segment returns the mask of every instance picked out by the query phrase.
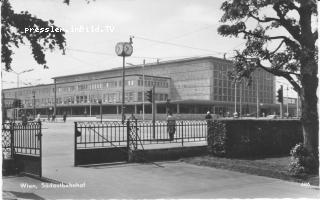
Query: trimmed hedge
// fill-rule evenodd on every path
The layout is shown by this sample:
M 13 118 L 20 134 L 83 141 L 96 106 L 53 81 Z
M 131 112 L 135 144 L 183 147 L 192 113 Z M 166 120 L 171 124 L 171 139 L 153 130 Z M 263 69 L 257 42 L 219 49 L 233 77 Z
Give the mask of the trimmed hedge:
M 289 155 L 290 151 L 297 143 L 302 142 L 303 137 L 301 124 L 299 120 L 249 120 L 239 119 L 237 120 L 216 120 L 208 122 L 208 150 L 210 154 L 219 156 L 232 157 L 257 157 L 266 156 Z

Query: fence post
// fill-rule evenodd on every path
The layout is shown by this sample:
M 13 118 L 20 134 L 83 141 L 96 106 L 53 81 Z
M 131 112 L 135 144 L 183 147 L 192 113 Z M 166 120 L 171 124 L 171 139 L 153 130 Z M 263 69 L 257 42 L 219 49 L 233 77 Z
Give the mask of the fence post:
M 135 119 L 135 137 L 136 147 L 138 147 L 138 130 L 137 123 L 137 119 Z
M 10 141 L 11 139 L 10 144 L 11 154 L 11 158 L 15 157 L 14 156 L 14 123 L 12 122 L 10 122 Z
M 183 121 L 181 121 L 181 125 L 182 139 L 182 147 L 184 144 L 184 138 L 183 125 Z
M 76 152 L 77 148 L 77 122 L 74 122 L 75 127 L 74 134 L 74 166 L 77 166 L 78 163 L 77 160 Z

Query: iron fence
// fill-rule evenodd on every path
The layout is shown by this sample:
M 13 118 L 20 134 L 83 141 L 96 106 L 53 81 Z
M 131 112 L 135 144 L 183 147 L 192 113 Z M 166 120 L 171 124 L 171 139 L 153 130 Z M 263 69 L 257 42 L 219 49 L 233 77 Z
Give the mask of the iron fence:
M 12 122 L 8 123 L 2 123 L 2 151 L 5 158 L 12 158 L 15 154 L 36 155 L 36 156 L 41 154 L 41 123 L 37 122 L 29 122 L 25 124 L 23 123 L 15 123 Z
M 75 135 L 76 133 L 75 141 L 76 149 L 87 148 L 116 147 L 126 147 L 128 144 L 127 137 L 131 140 L 135 140 L 136 146 L 139 142 L 140 145 L 161 144 L 170 143 L 181 143 L 182 147 L 186 143 L 204 141 L 206 141 L 207 133 L 207 121 L 176 121 L 174 126 L 175 132 L 173 140 L 170 140 L 168 132 L 169 127 L 167 121 L 156 121 L 154 125 L 153 125 L 152 121 L 147 121 L 131 120 L 130 123 L 123 123 L 120 121 L 81 121 L 75 122 Z M 129 133 L 134 133 L 133 135 Z
M 13 152 L 14 154 L 13 145 L 13 123 L 3 123 L 2 126 L 2 153 L 3 159 L 13 158 Z
M 42 137 L 41 128 L 41 123 L 39 122 L 28 122 L 27 124 L 19 123 L 14 123 L 13 127 L 14 135 L 14 141 L 13 143 L 15 154 L 22 154 L 33 155 L 37 156 L 41 154 L 41 135 Z
M 75 129 L 76 135 L 75 142 L 77 149 L 88 148 L 108 147 L 121 146 L 127 146 L 127 126 L 120 121 L 80 121 L 75 123 Z

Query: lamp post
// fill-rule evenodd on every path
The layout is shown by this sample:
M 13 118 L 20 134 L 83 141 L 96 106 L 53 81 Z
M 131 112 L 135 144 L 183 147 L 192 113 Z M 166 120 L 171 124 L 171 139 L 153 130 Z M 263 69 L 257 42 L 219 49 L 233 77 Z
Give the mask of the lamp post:
M 145 70 L 144 72 L 145 68 L 145 58 L 143 61 L 143 88 L 142 97 L 143 105 L 142 103 L 143 117 L 143 122 L 145 118 L 145 101 L 144 103 L 145 99 L 145 94 L 144 96 L 145 88 Z
M 100 106 L 100 122 L 102 122 L 102 99 L 99 99 L 98 102 Z
M 257 111 L 256 109 L 257 114 L 257 118 L 259 118 L 259 81 L 257 76 L 256 83 L 256 107 Z
M 33 117 L 35 120 L 36 112 L 36 106 L 35 103 L 36 105 L 35 96 L 35 90 L 32 90 L 33 98 Z
M 123 63 L 122 80 L 122 111 L 121 109 L 122 117 L 122 123 L 124 123 L 125 117 L 125 57 L 131 56 L 133 52 L 132 42 L 132 38 L 134 37 L 130 37 L 130 42 L 120 42 L 116 44 L 115 51 L 118 56 L 122 56 L 123 58 Z
M 21 74 L 33 71 L 34 69 L 33 68 L 31 69 L 25 70 L 20 72 L 16 72 L 13 70 L 11 71 L 17 75 L 17 88 L 19 88 L 19 77 Z

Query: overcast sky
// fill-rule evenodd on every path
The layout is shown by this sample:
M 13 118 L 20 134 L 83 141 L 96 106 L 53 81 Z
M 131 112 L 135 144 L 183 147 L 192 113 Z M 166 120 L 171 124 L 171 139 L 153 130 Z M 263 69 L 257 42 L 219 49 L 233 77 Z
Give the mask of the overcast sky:
M 222 24 L 218 21 L 222 15 L 220 8 L 223 0 L 97 0 L 87 4 L 85 0 L 71 0 L 71 5 L 62 4 L 63 0 L 11 0 L 12 7 L 17 12 L 26 10 L 40 18 L 46 20 L 51 19 L 55 21 L 55 25 L 66 30 L 67 50 L 64 56 L 61 51 L 47 52 L 46 57 L 49 69 L 44 69 L 34 61 L 29 46 L 25 46 L 15 50 L 15 54 L 13 58 L 12 68 L 17 72 L 29 69 L 34 69 L 34 71 L 26 73 L 20 75 L 20 86 L 27 84 L 53 83 L 52 77 L 108 69 L 122 66 L 122 59 L 115 54 L 114 47 L 117 42 L 128 41 L 130 35 L 135 36 L 133 40 L 134 52 L 126 61 L 133 64 L 141 64 L 144 58 L 147 62 L 155 62 L 158 57 L 160 61 L 195 56 L 214 56 L 222 58 L 224 53 L 232 54 L 233 49 L 240 48 L 244 43 L 242 39 L 225 38 L 217 34 L 217 27 Z M 3 88 L 17 87 L 16 74 L 3 72 Z M 76 29 L 86 28 L 90 31 L 82 30 L 84 32 L 71 32 Z M 91 32 L 92 28 L 100 30 L 104 32 Z M 172 43 L 177 45 L 170 45 L 166 43 Z

